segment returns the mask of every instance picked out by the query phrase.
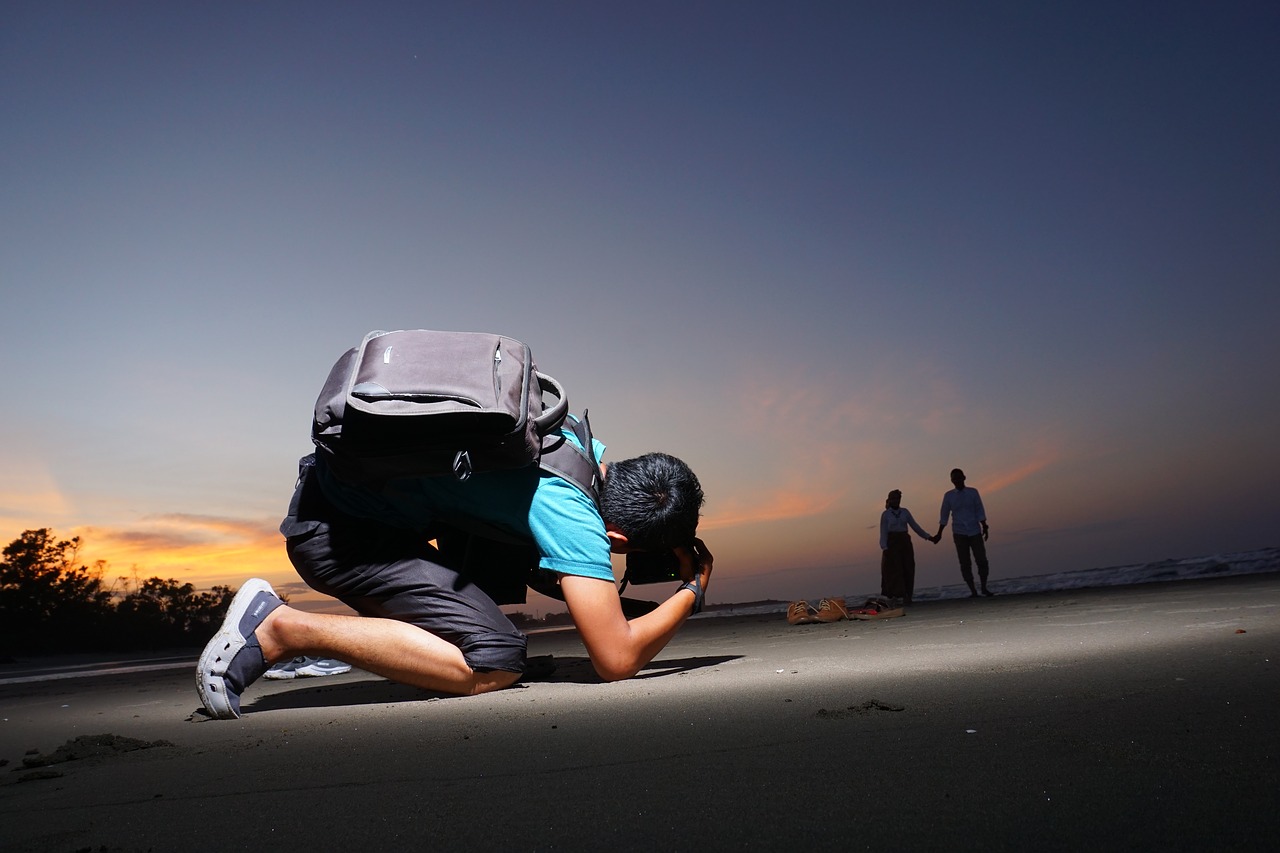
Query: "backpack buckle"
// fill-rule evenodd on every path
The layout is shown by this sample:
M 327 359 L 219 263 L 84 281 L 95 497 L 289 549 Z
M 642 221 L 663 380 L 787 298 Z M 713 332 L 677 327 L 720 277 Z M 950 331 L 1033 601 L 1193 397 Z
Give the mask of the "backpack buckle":
M 473 466 L 468 450 L 461 450 L 455 456 L 452 465 L 452 470 L 455 477 L 460 481 L 468 480 L 473 472 Z

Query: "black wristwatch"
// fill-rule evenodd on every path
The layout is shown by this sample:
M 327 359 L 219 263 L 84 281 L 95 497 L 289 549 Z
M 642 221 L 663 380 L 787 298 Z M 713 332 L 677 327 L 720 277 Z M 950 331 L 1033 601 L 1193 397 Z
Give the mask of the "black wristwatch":
M 701 577 L 699 576 L 695 580 L 683 583 L 677 591 L 689 590 L 695 593 L 695 600 L 692 613 L 696 614 L 701 612 L 703 608 L 704 594 L 701 584 Z

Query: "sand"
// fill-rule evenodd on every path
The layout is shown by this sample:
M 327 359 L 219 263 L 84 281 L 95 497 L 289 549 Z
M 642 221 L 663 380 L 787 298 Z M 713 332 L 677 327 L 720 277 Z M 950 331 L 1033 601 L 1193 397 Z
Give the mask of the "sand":
M 552 679 L 481 697 L 439 698 L 362 673 L 252 686 L 240 721 L 211 721 L 200 714 L 189 668 L 0 686 L 0 846 L 4 850 L 326 850 L 349 849 L 517 850 L 1264 850 L 1280 835 L 1280 714 L 1280 574 L 919 604 L 898 620 L 789 626 L 781 614 L 693 620 L 650 668 L 631 681 L 605 685 L 596 680 L 572 631 L 533 635 L 530 654 L 553 654 L 560 665 Z M 60 747 L 84 755 L 33 768 L 24 759 L 54 759 Z

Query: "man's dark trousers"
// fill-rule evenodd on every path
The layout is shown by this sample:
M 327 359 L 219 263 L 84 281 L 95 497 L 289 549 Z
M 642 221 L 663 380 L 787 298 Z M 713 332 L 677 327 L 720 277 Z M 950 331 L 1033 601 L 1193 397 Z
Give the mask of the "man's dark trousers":
M 972 560 L 977 563 L 980 582 L 985 591 L 989 570 L 988 562 L 985 550 L 985 544 L 982 534 L 974 535 L 952 534 L 960 564 L 962 576 L 971 591 L 976 594 L 977 590 L 975 586 L 970 552 L 972 552 Z

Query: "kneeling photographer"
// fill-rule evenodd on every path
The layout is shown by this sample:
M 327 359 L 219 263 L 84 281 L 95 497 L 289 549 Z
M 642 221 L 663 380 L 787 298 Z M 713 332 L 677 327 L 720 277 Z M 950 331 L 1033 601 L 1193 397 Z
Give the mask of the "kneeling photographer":
M 198 665 L 196 686 L 212 717 L 239 717 L 242 692 L 276 662 L 303 655 L 334 658 L 395 681 L 431 690 L 467 695 L 504 688 L 517 682 L 525 670 L 527 641 L 485 590 L 525 583 L 529 566 L 505 558 L 461 559 L 431 544 L 440 527 L 477 525 L 500 531 L 535 551 L 537 573 L 555 581 L 596 672 L 607 681 L 635 676 L 670 640 L 688 616 L 702 608 L 713 568 L 713 556 L 696 535 L 704 494 L 696 475 L 683 461 L 664 453 L 649 453 L 603 466 L 604 445 L 591 436 L 587 419 L 569 417 L 559 385 L 533 368 L 527 347 L 506 337 L 413 330 L 372 334 L 335 364 L 316 404 L 312 435 L 318 451 L 301 459 L 298 483 L 281 529 L 288 554 L 300 577 L 313 589 L 343 601 L 358 617 L 308 612 L 286 605 L 265 580 L 244 583 Z M 492 395 L 495 370 L 511 370 L 517 382 L 536 383 L 507 396 L 530 409 L 517 422 L 540 428 L 533 439 L 580 450 L 576 476 L 551 467 L 545 457 L 506 467 L 485 464 L 483 450 L 451 453 L 452 473 L 420 472 L 419 462 L 439 456 L 421 451 L 390 453 L 407 431 L 404 410 L 434 405 L 445 396 L 427 387 L 466 385 Z M 609 554 L 658 555 L 681 584 L 671 596 L 643 614 L 627 618 Z M 343 411 L 350 416 L 360 411 L 364 429 L 390 424 L 389 440 L 365 440 L 359 458 L 339 443 Z M 553 390 L 561 400 L 545 412 L 540 390 Z M 365 459 L 377 466 L 377 479 L 360 475 Z M 377 407 L 389 399 L 396 417 L 380 417 Z M 444 363 L 454 372 L 438 382 L 433 374 Z M 428 428 L 444 419 L 423 417 Z

